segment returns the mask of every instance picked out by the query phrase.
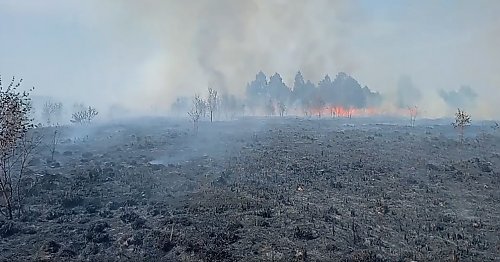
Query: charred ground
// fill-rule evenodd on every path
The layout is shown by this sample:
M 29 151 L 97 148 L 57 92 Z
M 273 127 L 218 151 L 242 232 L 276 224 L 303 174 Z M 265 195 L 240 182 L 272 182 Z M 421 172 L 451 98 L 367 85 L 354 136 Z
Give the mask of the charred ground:
M 117 123 L 86 129 L 61 128 L 61 140 L 52 163 L 48 149 L 41 149 L 24 181 L 27 193 L 24 216 L 16 221 L 0 220 L 0 259 L 4 261 L 325 261 L 495 261 L 500 258 L 500 135 L 481 131 L 481 127 L 471 127 L 470 135 L 462 145 L 457 140 L 452 127 L 448 124 L 425 123 L 412 128 L 400 123 L 383 124 L 356 119 L 314 120 L 288 118 L 260 119 L 253 118 L 228 122 L 201 123 L 199 134 L 194 136 L 188 122 L 159 119 Z M 54 129 L 45 128 L 46 145 Z

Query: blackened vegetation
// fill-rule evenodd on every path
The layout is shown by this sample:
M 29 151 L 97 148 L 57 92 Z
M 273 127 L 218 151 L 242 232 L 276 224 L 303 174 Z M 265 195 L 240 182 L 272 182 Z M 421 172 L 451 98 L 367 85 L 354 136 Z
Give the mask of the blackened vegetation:
M 466 151 L 455 139 L 451 125 L 433 126 L 430 130 L 420 126 L 413 127 L 367 124 L 357 126 L 356 119 L 335 121 L 285 119 L 268 121 L 250 119 L 231 122 L 214 122 L 211 128 L 193 138 L 188 123 L 159 121 L 101 127 L 85 141 L 76 143 L 62 139 L 57 150 L 66 153 L 55 156 L 60 166 L 49 167 L 42 161 L 31 168 L 26 180 L 31 186 L 25 204 L 26 210 L 17 221 L 0 220 L 0 260 L 11 261 L 329 261 L 490 261 L 498 257 L 500 246 L 498 235 L 500 224 L 500 197 L 499 192 L 500 136 L 492 134 L 484 136 L 480 147 L 465 136 Z M 36 155 L 42 159 L 50 158 L 49 150 Z M 60 129 L 61 137 L 72 130 Z M 51 134 L 54 128 L 42 129 Z M 50 135 L 44 141 L 50 144 Z
M 80 124 L 89 124 L 98 114 L 98 110 L 90 106 L 86 107 L 88 108 L 82 108 L 72 114 L 72 118 L 70 121 L 71 123 Z

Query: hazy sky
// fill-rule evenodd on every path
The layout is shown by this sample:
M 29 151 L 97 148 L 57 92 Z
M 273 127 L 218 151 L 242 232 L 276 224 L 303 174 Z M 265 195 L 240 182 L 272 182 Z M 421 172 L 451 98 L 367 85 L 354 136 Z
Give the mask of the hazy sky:
M 394 96 L 398 80 L 402 74 L 410 76 L 415 86 L 422 91 L 423 97 L 420 106 L 430 116 L 442 116 L 452 112 L 439 97 L 439 90 L 457 90 L 463 85 L 468 85 L 478 94 L 477 107 L 469 109 L 477 115 L 498 118 L 500 107 L 496 106 L 500 98 L 500 1 L 494 0 L 379 0 L 181 0 L 177 1 L 133 0 L 0 0 L 0 73 L 5 78 L 15 75 L 25 79 L 27 86 L 35 86 L 37 95 L 51 96 L 70 101 L 78 101 L 104 108 L 112 104 L 120 104 L 133 108 L 148 109 L 169 106 L 176 96 L 204 92 L 208 85 L 242 95 L 247 84 L 260 69 L 268 75 L 278 71 L 290 86 L 297 70 L 301 70 L 306 78 L 317 82 L 327 73 L 333 77 L 338 71 L 345 71 L 366 85 L 390 98 Z

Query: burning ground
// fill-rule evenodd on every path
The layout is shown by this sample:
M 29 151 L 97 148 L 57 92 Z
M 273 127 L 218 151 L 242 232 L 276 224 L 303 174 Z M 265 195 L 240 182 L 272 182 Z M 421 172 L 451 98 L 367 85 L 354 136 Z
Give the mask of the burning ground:
M 194 137 L 187 122 L 154 119 L 137 122 L 111 124 L 77 132 L 72 128 L 63 128 L 54 163 L 50 161 L 48 150 L 41 149 L 24 181 L 27 186 L 25 211 L 19 221 L 0 220 L 1 260 L 8 261 L 341 261 L 493 261 L 500 256 L 500 192 L 499 188 L 500 136 L 478 126 L 471 127 L 464 145 L 458 142 L 449 124 L 423 123 L 412 128 L 394 122 L 383 124 L 365 119 L 314 120 L 289 118 L 250 118 L 229 122 L 200 123 L 200 134 Z M 41 130 L 49 134 L 54 130 L 47 128 Z

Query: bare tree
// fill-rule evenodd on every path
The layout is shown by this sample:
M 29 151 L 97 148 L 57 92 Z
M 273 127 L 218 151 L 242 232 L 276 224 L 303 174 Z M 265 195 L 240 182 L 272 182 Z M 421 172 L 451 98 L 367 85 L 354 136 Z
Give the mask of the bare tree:
M 458 107 L 458 111 L 455 114 L 455 122 L 451 124 L 455 127 L 454 128 L 458 129 L 459 135 L 460 143 L 463 143 L 464 139 L 464 134 L 465 128 L 471 124 L 471 116 L 464 111 L 459 108 Z
M 207 117 L 208 107 L 208 102 L 200 98 L 199 103 L 199 107 L 201 111 L 203 118 L 206 118 Z
M 82 110 L 76 112 L 72 114 L 72 119 L 70 120 L 72 123 L 81 124 L 88 124 L 98 115 L 98 111 L 94 108 L 90 106 L 86 109 Z
M 414 127 L 415 125 L 416 118 L 418 114 L 418 107 L 416 106 L 409 106 L 408 109 L 410 116 L 410 123 L 411 127 Z
M 51 162 L 54 162 L 54 157 L 56 150 L 56 148 L 59 143 L 59 136 L 60 136 L 59 132 L 59 128 L 57 127 L 56 127 L 53 132 L 50 146 L 51 160 Z
M 201 117 L 203 113 L 205 106 L 205 102 L 199 95 L 195 95 L 194 100 L 193 98 L 193 103 L 192 107 L 190 111 L 188 111 L 188 114 L 191 119 L 193 123 L 193 128 L 195 133 L 199 132 L 198 131 L 198 124 Z
M 13 77 L 7 87 L 3 87 L 0 75 L 0 195 L 1 193 L 0 213 L 9 219 L 13 219 L 13 211 L 17 208 L 20 215 L 21 205 L 21 193 L 22 189 L 21 182 L 25 170 L 29 163 L 30 157 L 39 142 L 35 140 L 35 136 L 28 136 L 29 131 L 34 127 L 32 120 L 29 116 L 31 108 L 31 104 L 29 94 L 33 89 L 21 93 L 17 90 L 22 83 L 22 79 L 18 81 Z
M 42 112 L 42 116 L 48 126 L 50 126 L 54 124 L 58 124 L 58 121 L 60 121 L 62 114 L 63 104 L 60 102 L 56 102 L 48 101 L 44 103 L 44 104 Z
M 213 118 L 214 114 L 217 109 L 218 103 L 218 92 L 215 90 L 211 88 L 208 88 L 208 95 L 207 104 L 210 115 L 210 121 L 213 122 Z

